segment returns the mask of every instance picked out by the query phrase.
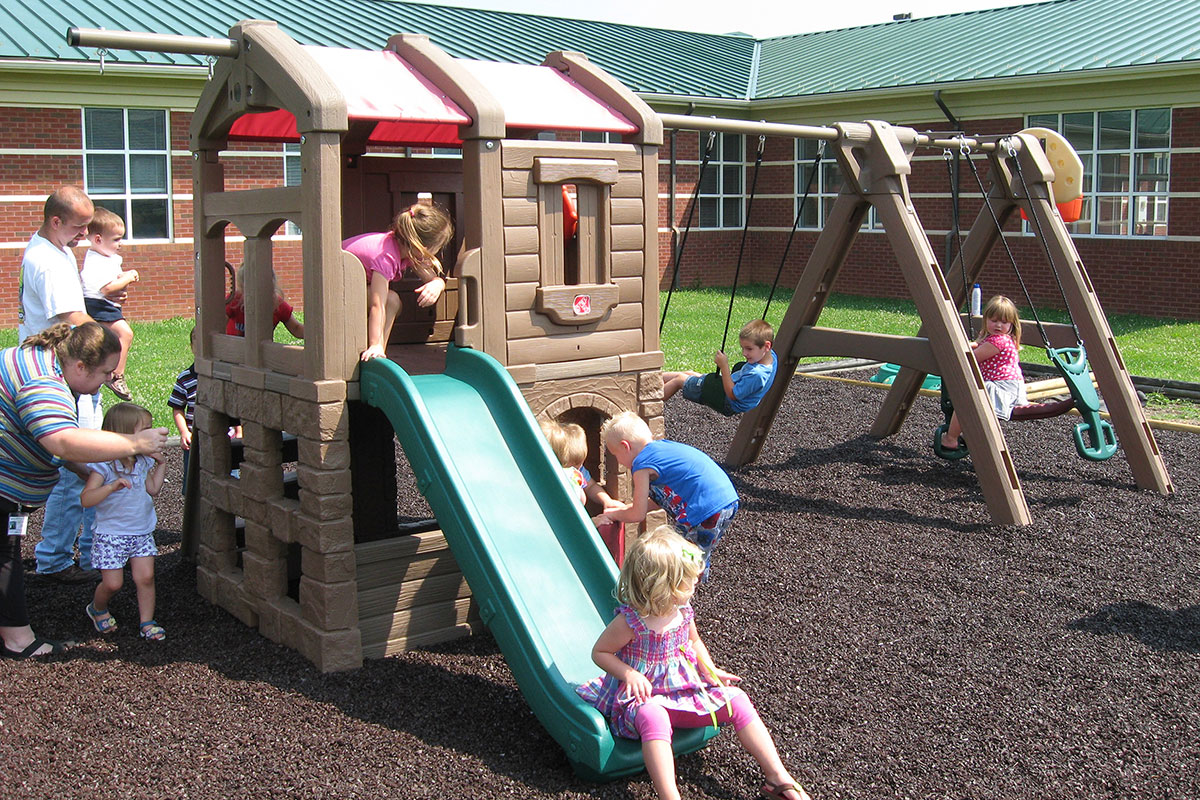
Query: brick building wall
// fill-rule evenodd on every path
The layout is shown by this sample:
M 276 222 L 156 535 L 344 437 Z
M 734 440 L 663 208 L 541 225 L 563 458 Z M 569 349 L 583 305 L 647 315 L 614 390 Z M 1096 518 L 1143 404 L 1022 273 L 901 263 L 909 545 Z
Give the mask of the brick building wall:
M 62 184 L 83 185 L 82 133 L 81 112 L 79 108 L 4 108 L 5 124 L 0 127 L 0 149 L 25 151 L 0 155 L 0 216 L 0 270 L 10 278 L 0 282 L 0 328 L 17 326 L 19 269 L 24 245 L 40 225 L 45 196 Z M 172 242 L 124 243 L 121 250 L 126 267 L 138 269 L 142 279 L 132 286 L 124 310 L 129 320 L 148 321 L 194 315 L 192 159 L 185 154 L 189 149 L 188 132 L 191 119 L 190 113 L 170 113 L 172 214 L 173 238 Z M 233 146 L 227 162 L 226 188 L 230 190 L 284 185 L 282 146 L 254 144 Z M 275 242 L 275 266 L 280 285 L 294 307 L 303 308 L 300 242 L 294 237 L 284 237 Z M 227 243 L 227 259 L 236 266 L 241 263 L 241 241 L 232 240 Z M 81 263 L 86 248 L 79 246 L 76 253 Z M 238 231 L 230 229 L 229 236 L 241 236 Z
M 0 177 L 0 263 L 11 279 L 0 283 L 0 327 L 16 326 L 17 276 L 23 245 L 40 224 L 44 196 L 63 183 L 82 184 L 81 115 L 79 108 L 6 108 L 0 143 Z M 1200 270 L 1194 257 L 1197 242 L 1172 238 L 1078 236 L 1074 240 L 1106 311 L 1200 320 Z M 132 290 L 125 310 L 135 322 L 193 314 L 191 159 L 187 156 L 190 113 L 171 113 L 173 242 L 124 245 L 123 256 L 145 276 Z M 793 287 L 817 240 L 817 231 L 800 230 L 787 246 L 793 220 L 796 166 L 792 139 L 768 138 L 742 259 L 740 282 L 771 283 L 787 247 L 780 286 Z M 1200 106 L 1173 110 L 1169 219 L 1171 237 L 1200 237 Z M 885 297 L 908 296 L 882 231 L 864 231 L 859 234 L 837 284 L 839 292 Z M 742 240 L 742 229 L 705 230 L 694 226 L 688 236 L 679 284 L 731 285 Z M 942 153 L 929 149 L 918 154 L 910 180 L 913 201 L 940 258 L 944 260 L 946 231 L 951 227 L 951 205 Z M 226 160 L 228 190 L 283 185 L 282 147 L 250 143 L 234 147 Z M 1040 246 L 1031 236 L 1007 239 L 1037 307 L 1062 307 L 1062 302 Z M 700 136 L 677 131 L 674 224 L 683 231 L 689 201 L 699 175 Z M 660 149 L 660 287 L 667 288 L 672 268 L 669 145 Z M 299 240 L 291 236 L 276 240 L 276 268 L 280 284 L 294 306 L 303 309 Z M 1001 247 L 990 258 L 983 277 L 985 294 L 1004 293 L 1019 300 L 1023 296 Z M 961 225 L 968 229 L 982 205 L 971 173 L 962 167 Z M 967 128 L 984 133 L 1012 132 L 1024 126 L 1020 118 L 969 121 Z M 229 261 L 241 263 L 241 242 L 228 242 Z M 747 158 L 753 160 L 755 139 L 747 140 Z M 917 129 L 946 127 L 932 119 Z M 748 190 L 752 177 L 747 166 L 744 185 Z M 978 162 L 986 184 L 986 162 Z M 807 177 L 807 162 L 799 170 Z

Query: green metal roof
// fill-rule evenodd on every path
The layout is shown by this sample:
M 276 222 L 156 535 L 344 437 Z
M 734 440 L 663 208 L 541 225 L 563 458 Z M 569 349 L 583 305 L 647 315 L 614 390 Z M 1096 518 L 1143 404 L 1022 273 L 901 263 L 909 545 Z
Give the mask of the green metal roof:
M 1200 3 L 1195 0 L 1055 0 L 1043 3 L 947 15 L 764 40 L 754 98 L 761 99 L 1035 75 L 1199 60 L 1200 56 Z
M 746 99 L 755 43 L 752 38 L 694 33 L 598 22 L 380 0 L 235 0 L 194 1 L 160 0 L 143 6 L 123 0 L 99 0 L 69 8 L 60 2 L 44 0 L 2 0 L 0 15 L 0 58 L 30 58 L 97 62 L 96 49 L 69 47 L 64 34 L 70 26 L 205 36 L 225 36 L 232 25 L 243 19 L 276 20 L 284 31 L 303 44 L 379 49 L 395 33 L 421 33 L 455 57 L 518 63 L 540 63 L 548 52 L 571 49 L 585 54 L 636 92 Z M 108 62 L 189 65 L 205 64 L 203 57 L 115 51 Z
M 68 47 L 63 33 L 70 26 L 222 37 L 239 19 L 272 19 L 301 43 L 374 49 L 382 47 L 390 35 L 402 32 L 423 33 L 455 57 L 538 64 L 548 51 L 580 50 L 636 92 L 689 98 L 767 99 L 1200 60 L 1200 3 L 1195 0 L 1061 0 L 760 40 L 740 35 L 716 35 L 523 14 L 379 0 L 159 0 L 144 7 L 126 0 L 96 0 L 70 8 L 58 0 L 0 0 L 0 58 L 98 62 L 96 49 Z M 202 66 L 203 57 L 118 51 L 107 58 L 120 63 Z

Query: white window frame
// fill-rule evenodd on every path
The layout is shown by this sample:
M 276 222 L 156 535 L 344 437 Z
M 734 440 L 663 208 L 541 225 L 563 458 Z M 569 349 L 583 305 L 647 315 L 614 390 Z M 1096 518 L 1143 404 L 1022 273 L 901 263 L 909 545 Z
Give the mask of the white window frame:
M 606 131 L 581 131 L 580 138 L 581 143 L 617 144 L 622 142 L 622 136 L 618 133 Z
M 1168 237 L 1172 119 L 1172 108 L 1159 106 L 1150 108 L 1116 109 L 1100 111 L 1055 113 L 1028 115 L 1028 126 L 1051 128 L 1064 134 L 1075 148 L 1084 164 L 1085 173 L 1083 182 L 1084 194 L 1083 215 L 1079 221 L 1067 225 L 1073 235 L 1101 238 L 1164 238 Z M 1124 147 L 1101 146 L 1101 121 L 1105 114 L 1129 114 L 1129 139 Z M 1139 142 L 1138 116 L 1163 112 L 1167 116 L 1166 145 L 1161 147 Z M 1101 189 L 1098 178 L 1101 159 L 1115 157 L 1126 157 L 1128 165 L 1124 190 Z M 1100 202 L 1124 201 L 1124 219 L 1118 232 L 1100 232 Z M 1145 182 L 1139 182 L 1135 173 L 1145 159 L 1153 160 L 1161 156 L 1163 169 L 1162 188 L 1141 189 Z M 1067 118 L 1091 114 L 1091 146 L 1085 148 L 1077 135 L 1073 136 L 1064 130 Z M 1154 216 L 1147 220 L 1147 213 L 1153 207 Z
M 745 218 L 746 192 L 746 135 L 718 132 L 705 175 L 712 187 L 707 192 L 698 182 L 696 186 L 697 210 L 697 229 L 715 230 L 726 229 L 741 229 Z M 737 137 L 739 152 L 736 159 L 726 157 L 726 137 Z M 699 164 L 703 162 L 703 153 L 707 146 L 707 134 L 702 132 L 699 136 Z M 729 201 L 734 201 L 738 212 L 736 219 L 729 219 L 728 209 Z M 706 206 L 715 207 L 715 225 L 711 215 L 706 225 Z M 733 175 L 737 176 L 737 187 L 731 187 L 727 185 Z
M 283 186 L 297 186 L 301 184 L 300 143 L 284 143 L 282 147 L 283 155 Z M 298 237 L 302 235 L 301 229 L 293 221 L 288 220 L 283 227 L 282 232 L 284 236 L 293 237 Z M 288 167 L 294 167 L 295 181 L 291 180 L 294 171 Z
M 840 192 L 841 185 L 840 168 L 833 149 L 820 140 L 797 138 L 794 147 L 794 178 L 793 221 L 799 212 L 815 154 L 818 148 L 824 146 L 823 154 L 806 203 L 806 219 L 801 220 L 798 230 L 823 230 L 833 204 Z M 860 230 L 882 230 L 882 224 L 878 219 L 875 209 L 871 206 Z M 815 212 L 815 223 L 811 221 Z
M 168 242 L 174 239 L 173 222 L 171 120 L 169 109 L 144 108 L 140 107 L 120 108 L 90 106 L 81 108 L 81 139 L 83 159 L 84 188 L 96 203 L 106 205 L 113 202 L 121 202 L 124 208 L 123 212 L 118 212 L 126 224 L 125 240 L 132 242 Z M 88 114 L 89 110 L 100 111 L 121 111 L 123 128 L 122 135 L 124 146 L 120 149 L 88 148 Z M 160 150 L 130 148 L 129 138 L 129 111 L 148 111 L 159 112 L 163 115 L 164 137 L 164 147 Z M 118 193 L 101 192 L 92 187 L 89 164 L 89 155 L 119 155 L 123 157 L 124 180 L 123 191 Z M 131 158 L 140 155 L 162 156 L 165 161 L 165 192 L 147 192 L 135 191 L 131 185 L 132 177 Z M 166 224 L 166 237 L 140 237 L 132 216 L 132 208 L 134 201 L 161 200 L 165 202 Z

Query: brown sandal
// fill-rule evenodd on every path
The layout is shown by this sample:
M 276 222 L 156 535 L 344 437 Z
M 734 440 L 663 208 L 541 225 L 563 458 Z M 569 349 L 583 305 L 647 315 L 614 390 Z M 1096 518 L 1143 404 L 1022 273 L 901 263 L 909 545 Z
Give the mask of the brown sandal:
M 771 798 L 774 800 L 794 800 L 784 794 L 786 792 L 794 792 L 799 796 L 800 800 L 812 800 L 804 789 L 797 784 L 791 783 L 772 784 L 768 782 L 760 789 L 761 795 L 766 798 Z

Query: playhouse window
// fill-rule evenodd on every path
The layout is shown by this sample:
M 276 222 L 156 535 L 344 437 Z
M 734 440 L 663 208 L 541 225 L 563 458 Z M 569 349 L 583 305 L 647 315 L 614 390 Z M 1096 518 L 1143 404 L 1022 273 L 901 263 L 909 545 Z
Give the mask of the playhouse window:
M 169 239 L 171 235 L 170 186 L 170 143 L 167 111 L 159 109 L 83 108 L 84 177 L 85 190 L 98 206 L 103 206 L 118 214 L 126 223 L 125 238 L 131 240 Z
M 1027 119 L 1028 126 L 1049 128 L 1063 133 L 1079 155 L 1084 165 L 1082 216 L 1079 221 L 1068 225 L 1072 233 L 1101 236 L 1166 236 L 1170 188 L 1171 108 L 1151 108 L 1143 109 L 1030 115 Z
M 843 178 L 832 148 L 827 145 L 819 163 L 816 176 L 813 178 L 799 228 L 820 230 L 824 227 L 843 184 Z M 808 184 L 813 161 L 822 142 L 814 139 L 796 139 L 795 188 L 793 215 L 799 212 L 805 189 Z M 861 229 L 883 229 L 872 206 Z

